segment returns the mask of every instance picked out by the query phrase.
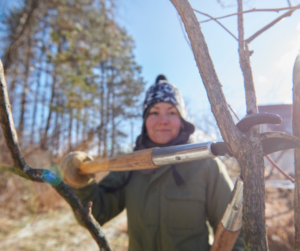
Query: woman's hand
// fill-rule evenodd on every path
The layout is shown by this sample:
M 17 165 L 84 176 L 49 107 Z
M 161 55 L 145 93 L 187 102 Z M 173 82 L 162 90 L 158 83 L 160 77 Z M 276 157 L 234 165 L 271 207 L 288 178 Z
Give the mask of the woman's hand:
M 87 161 L 93 161 L 93 158 L 89 156 L 84 152 L 78 151 L 74 151 L 76 152 L 71 152 L 69 153 L 65 156 L 63 158 L 60 162 L 60 166 L 61 166 L 64 172 L 64 177 L 63 181 L 68 185 L 71 187 L 75 188 L 79 188 L 95 183 L 95 174 L 79 174 L 79 167 L 82 162 Z

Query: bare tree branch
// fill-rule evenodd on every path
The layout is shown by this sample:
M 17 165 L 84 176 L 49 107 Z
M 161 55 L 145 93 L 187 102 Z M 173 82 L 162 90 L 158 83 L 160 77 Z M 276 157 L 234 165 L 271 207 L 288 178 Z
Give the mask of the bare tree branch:
M 187 0 L 170 0 L 176 8 L 184 24 L 193 50 L 194 56 L 202 78 L 204 85 L 206 89 L 209 100 L 211 104 L 212 110 L 215 116 L 220 129 L 221 129 L 224 140 L 238 143 L 241 136 L 240 132 L 237 130 L 234 122 L 229 111 L 225 97 L 222 90 L 222 87 L 215 71 L 213 63 L 210 57 L 206 43 L 197 19 L 194 12 L 191 7 Z M 222 123 L 227 129 L 223 131 Z
M 252 72 L 250 64 L 250 53 L 249 53 L 247 45 L 244 40 L 244 31 L 243 14 L 239 14 L 238 17 L 238 31 L 239 37 L 238 35 L 239 43 L 239 50 L 240 64 L 244 77 L 244 84 L 245 86 L 246 98 L 247 114 L 254 114 L 258 112 L 257 108 L 257 104 L 254 84 Z M 239 13 L 242 13 L 242 0 L 238 0 L 238 7 Z
M 11 44 L 6 51 L 4 55 L 4 71 L 6 72 L 13 60 L 14 59 L 17 48 L 23 43 L 26 33 L 26 31 L 29 27 L 30 26 L 30 22 L 35 12 L 39 5 L 38 6 L 39 2 L 38 0 L 31 0 L 33 1 L 28 1 L 28 11 L 24 13 L 23 14 L 19 20 L 19 26 L 16 31 L 17 31 L 17 33 L 13 39 L 12 43 Z M 21 20 L 25 19 L 25 22 L 21 21 Z
M 289 11 L 277 18 L 273 21 L 258 31 L 249 38 L 244 41 L 248 44 L 252 41 L 258 36 L 271 27 L 284 18 L 292 15 L 292 13 L 297 9 L 294 9 Z M 300 5 L 297 5 L 297 8 L 300 8 Z
M 289 180 L 293 183 L 295 183 L 295 180 L 291 177 L 278 166 L 269 156 L 265 156 L 272 165 L 282 174 L 285 178 Z
M 85 208 L 70 188 L 55 174 L 51 171 L 44 169 L 35 169 L 27 165 L 23 157 L 19 147 L 18 140 L 11 112 L 11 108 L 8 96 L 5 78 L 2 63 L 0 60 L 0 121 L 4 137 L 11 157 L 14 163 L 14 167 L 11 167 L 9 170 L 22 177 L 26 177 L 33 181 L 48 183 L 66 200 L 80 220 L 83 223 L 97 243 L 101 251 L 111 251 L 107 241 L 101 230 L 99 223 L 95 220 L 90 211 L 91 211 L 89 207 Z
M 178 18 L 182 32 L 187 43 L 188 44 L 190 49 L 192 50 L 190 42 L 187 37 L 185 31 L 183 27 L 182 22 L 179 15 L 178 14 Z
M 222 27 L 234 38 L 238 41 L 237 37 L 232 33 L 221 23 L 217 20 L 211 16 L 198 10 L 194 9 L 194 11 L 206 16 L 210 17 L 211 19 L 209 20 L 213 20 L 215 21 Z
M 267 239 L 265 226 L 264 179 L 264 168 L 263 153 L 259 135 L 252 130 L 252 133 L 242 134 L 235 125 L 231 115 L 218 78 L 208 51 L 207 45 L 204 38 L 198 21 L 192 8 L 187 0 L 171 0 L 180 15 L 191 43 L 197 65 L 207 92 L 210 104 L 223 138 L 227 147 L 240 164 L 242 171 L 242 177 L 244 181 L 243 226 L 243 232 L 246 250 L 267 250 Z
M 293 74 L 293 129 L 293 133 L 295 137 L 300 137 L 300 52 L 299 52 L 295 62 Z M 294 207 L 295 241 L 295 250 L 300 251 L 300 213 L 299 209 L 300 203 L 300 149 L 295 149 L 295 178 L 296 182 L 295 184 L 294 203 Z
M 236 112 L 232 107 L 232 106 L 228 104 L 228 106 L 233 114 L 234 114 L 237 120 L 239 121 L 240 119 Z
M 250 132 L 249 138 L 252 142 L 252 148 L 246 149 L 249 151 L 253 150 L 252 154 L 249 152 L 249 156 L 241 159 L 237 158 L 240 164 L 242 164 L 242 176 L 244 179 L 244 193 L 243 216 L 243 227 L 245 246 L 246 250 L 268 250 L 268 244 L 265 221 L 265 195 L 264 172 L 264 161 L 262 151 L 262 146 L 260 141 L 257 137 L 260 132 L 260 126 L 255 126 Z M 247 115 L 258 113 L 255 89 L 250 61 L 250 53 L 247 45 L 244 40 L 244 33 L 243 14 L 239 14 L 238 17 L 239 51 L 240 65 L 243 73 L 246 98 Z M 243 13 L 243 0 L 237 0 L 239 13 Z M 250 222 L 249 219 L 256 219 Z M 255 153 L 255 148 L 259 150 Z M 252 161 L 251 164 L 247 161 Z
M 287 0 L 289 6 L 291 7 L 292 6 L 290 0 Z
M 217 17 L 210 17 L 210 19 L 203 20 L 198 23 L 202 23 L 214 20 L 221 19 L 229 17 L 236 15 L 247 13 L 256 12 L 277 12 L 277 13 L 281 11 L 288 10 L 293 10 L 293 11 L 300 8 L 300 6 L 296 5 L 298 6 L 290 7 L 279 8 L 269 9 L 258 9 L 254 8 L 250 10 L 234 13 L 223 16 Z M 194 11 L 197 11 L 195 8 Z

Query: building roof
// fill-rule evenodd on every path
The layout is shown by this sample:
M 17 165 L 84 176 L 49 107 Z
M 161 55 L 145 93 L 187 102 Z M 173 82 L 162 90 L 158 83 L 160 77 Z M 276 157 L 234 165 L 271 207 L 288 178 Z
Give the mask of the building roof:
M 272 125 L 270 124 L 262 126 L 261 129 L 262 132 L 275 131 L 285 132 L 290 134 L 294 134 L 292 132 L 292 104 L 277 104 L 275 105 L 270 105 L 258 106 L 258 109 L 259 113 L 267 113 L 276 114 L 282 117 L 282 123 L 278 125 Z
M 292 117 L 292 104 L 278 104 L 274 105 L 268 105 L 258 106 L 259 113 L 268 113 L 277 114 L 281 116 L 283 118 L 287 118 L 291 119 Z

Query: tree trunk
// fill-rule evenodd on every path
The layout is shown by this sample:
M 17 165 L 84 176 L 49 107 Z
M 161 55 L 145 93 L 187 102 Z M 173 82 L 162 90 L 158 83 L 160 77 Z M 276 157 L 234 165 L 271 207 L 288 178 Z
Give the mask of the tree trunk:
M 79 145 L 80 143 L 80 121 L 81 123 L 80 119 L 81 115 L 81 110 L 79 109 L 75 110 L 77 111 L 76 122 L 76 144 L 74 145 Z
M 30 28 L 27 34 L 28 38 L 28 40 L 25 47 L 26 49 L 26 58 L 25 67 L 23 88 L 21 96 L 21 110 L 18 128 L 18 133 L 20 145 L 22 146 L 23 136 L 25 119 L 23 118 L 25 117 L 26 99 L 28 88 L 28 82 L 29 72 L 31 53 L 30 54 L 31 49 Z
M 115 106 L 114 107 L 115 102 L 115 98 L 114 87 L 112 89 L 112 109 L 111 107 L 112 112 L 111 117 L 112 115 L 111 119 L 112 123 L 112 128 L 111 145 L 111 154 L 109 155 L 113 156 L 115 155 L 116 141 L 116 125 L 115 121 L 116 117 Z
M 242 168 L 242 176 L 244 179 L 244 194 L 243 225 L 245 245 L 247 250 L 256 250 L 261 247 L 263 251 L 268 249 L 268 243 L 265 225 L 265 196 L 264 173 L 264 162 L 260 142 L 258 138 L 260 131 L 260 127 L 256 126 L 251 131 L 249 136 L 254 146 L 247 149 L 247 159 L 243 155 L 241 158 L 237 158 Z M 240 64 L 244 79 L 244 84 L 246 96 L 247 115 L 253 114 L 258 112 L 257 106 L 256 95 L 250 61 L 250 53 L 248 47 L 244 39 L 244 33 L 243 14 L 238 14 L 239 52 Z M 243 0 L 238 0 L 238 13 L 243 12 Z M 258 224 L 249 223 L 254 220 L 255 221 L 259 220 Z M 255 151 L 256 146 L 259 151 Z
M 55 157 L 56 159 L 59 153 L 58 150 L 59 150 L 61 146 L 60 141 L 61 136 L 62 132 L 62 123 L 63 125 L 62 120 L 63 122 L 62 117 L 62 112 L 57 112 L 57 120 L 55 128 L 56 128 L 55 131 L 55 142 L 54 146 L 57 151 L 56 152 Z M 61 101 L 58 103 L 61 104 Z
M 238 35 L 239 45 L 239 51 L 240 65 L 243 73 L 244 79 L 244 83 L 246 95 L 247 115 L 253 114 L 258 112 L 257 108 L 257 104 L 253 78 L 252 71 L 250 63 L 250 53 L 248 49 L 248 45 L 245 42 L 244 37 L 244 33 L 243 14 L 239 14 L 238 17 L 238 29 L 239 37 Z M 238 13 L 239 13 L 243 12 L 243 0 L 238 0 Z M 250 97 L 251 95 L 252 99 L 247 98 L 248 97 Z
M 300 149 L 295 149 L 295 181 L 294 204 L 294 210 L 295 232 L 295 250 L 300 251 L 300 214 L 299 210 L 300 202 Z M 297 57 L 294 68 L 293 79 L 294 86 L 293 87 L 293 132 L 295 136 L 300 138 L 300 51 Z
M 17 80 L 18 74 L 19 76 L 18 71 L 18 64 L 16 64 L 13 71 L 13 76 L 9 86 L 9 92 L 8 90 L 10 100 L 14 100 L 15 94 L 16 85 L 15 84 Z
M 72 151 L 72 137 L 73 121 L 73 108 L 70 108 L 69 115 L 69 122 L 68 137 L 68 145 L 69 151 Z
M 104 125 L 99 128 L 98 127 L 99 143 L 99 156 L 101 156 L 103 140 L 104 137 L 103 136 L 105 132 L 103 134 L 103 128 L 105 124 L 104 119 L 104 103 L 105 105 L 104 98 L 104 81 L 105 83 L 104 76 L 104 71 L 105 73 L 104 66 L 104 62 L 101 62 L 100 65 L 101 73 L 101 77 L 100 94 L 100 105 L 101 103 L 100 112 L 100 121 L 99 125 Z
M 46 148 L 46 146 L 48 135 L 48 131 L 50 127 L 51 117 L 52 119 L 53 107 L 55 95 L 56 83 L 56 79 L 55 66 L 54 68 L 54 73 L 52 85 L 51 92 L 51 96 L 49 104 L 49 111 L 46 125 L 44 130 L 43 137 L 41 140 L 41 148 L 44 149 Z
M 231 115 L 225 98 L 222 89 L 222 87 L 215 71 L 214 66 L 209 54 L 207 46 L 198 21 L 192 8 L 187 0 L 171 0 L 181 17 L 188 35 L 199 70 L 211 105 L 212 110 L 226 145 L 235 158 L 238 160 L 242 170 L 242 177 L 244 181 L 243 233 L 245 241 L 245 246 L 246 250 L 268 250 L 265 226 L 264 180 L 264 164 L 262 148 L 260 140 L 256 132 L 257 128 L 248 133 L 242 134 L 235 125 Z M 257 111 L 255 99 L 255 92 L 250 91 L 247 95 L 247 111 Z
M 39 129 L 39 141 L 42 142 L 43 138 L 44 129 L 43 126 L 45 123 L 45 104 L 47 89 L 49 85 L 48 80 L 49 82 L 49 75 L 46 69 L 46 74 L 44 84 L 42 87 L 41 93 L 44 93 L 42 94 L 41 105 L 41 111 L 40 109 L 41 114 L 40 117 L 41 121 Z M 47 68 L 49 68 L 48 66 Z
M 104 133 L 104 137 L 103 141 L 104 147 L 103 157 L 106 158 L 109 156 L 108 149 L 107 150 L 108 142 L 108 138 L 109 140 L 108 133 L 109 135 L 109 130 L 108 126 L 110 122 L 110 109 L 111 111 L 110 102 L 110 94 L 111 90 L 110 83 L 106 83 L 107 88 L 106 97 L 106 107 L 105 120 Z M 105 80 L 108 81 L 108 80 L 109 79 Z
M 40 60 L 40 63 L 41 69 L 39 69 L 37 76 L 37 80 L 35 94 L 32 117 L 31 132 L 31 136 L 30 143 L 33 144 L 34 142 L 34 135 L 36 135 L 35 128 L 36 125 L 37 109 L 39 101 L 38 96 L 39 98 L 40 92 L 41 80 L 41 76 L 43 68 L 42 66 L 43 64 L 43 60 L 46 48 L 44 43 L 43 45 L 40 57 L 38 60 Z M 45 36 L 45 32 L 44 31 L 43 36 Z

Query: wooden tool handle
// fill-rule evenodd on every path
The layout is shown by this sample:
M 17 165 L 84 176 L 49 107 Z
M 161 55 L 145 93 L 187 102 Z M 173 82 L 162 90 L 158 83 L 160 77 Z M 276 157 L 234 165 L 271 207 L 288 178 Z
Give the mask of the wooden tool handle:
M 158 168 L 158 166 L 154 165 L 152 161 L 152 152 L 154 148 L 138 151 L 131 154 L 123 155 L 107 159 L 96 161 L 92 161 L 84 162 L 80 165 L 79 169 L 81 174 L 87 174 L 106 171 L 121 171 L 140 170 L 145 169 Z
M 241 230 L 235 231 L 236 232 L 229 231 L 223 227 L 222 222 L 220 222 L 217 228 L 217 230 L 214 237 L 214 242 L 210 250 L 211 251 L 231 251 L 236 241 Z

